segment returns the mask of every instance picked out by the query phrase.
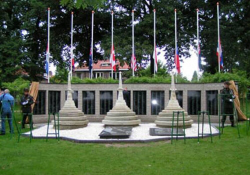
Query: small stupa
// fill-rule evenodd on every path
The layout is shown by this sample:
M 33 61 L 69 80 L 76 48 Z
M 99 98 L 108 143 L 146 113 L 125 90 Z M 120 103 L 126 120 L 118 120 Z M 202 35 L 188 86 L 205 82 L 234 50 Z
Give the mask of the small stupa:
M 138 118 L 132 110 L 127 106 L 125 101 L 123 95 L 122 81 L 121 72 L 119 72 L 119 79 L 118 98 L 115 105 L 107 114 L 107 117 L 106 115 L 103 121 L 102 119 L 102 123 L 109 126 L 136 126 L 140 124 L 141 120 L 138 119 Z
M 67 99 L 63 107 L 59 112 L 59 129 L 61 130 L 70 129 L 74 129 L 81 128 L 87 126 L 88 122 L 87 118 L 86 117 L 82 111 L 77 108 L 76 107 L 74 102 L 72 98 L 72 94 L 73 90 L 71 88 L 71 76 L 69 72 L 68 77 L 68 82 Z
M 164 110 L 162 110 L 157 117 L 156 121 L 155 122 L 157 126 L 167 127 L 171 127 L 172 125 L 173 112 L 176 111 L 184 111 L 184 119 L 185 127 L 191 127 L 193 121 L 186 111 L 182 108 L 180 106 L 176 98 L 176 93 L 174 92 L 178 89 L 175 88 L 174 78 L 174 74 L 172 74 L 171 77 L 171 89 L 170 87 L 171 92 L 171 96 L 169 101 L 167 105 Z M 182 114 L 179 115 L 179 120 L 178 125 L 179 127 L 183 127 L 183 123 Z M 177 119 L 176 115 L 178 114 L 175 114 L 174 122 L 174 126 L 177 126 Z

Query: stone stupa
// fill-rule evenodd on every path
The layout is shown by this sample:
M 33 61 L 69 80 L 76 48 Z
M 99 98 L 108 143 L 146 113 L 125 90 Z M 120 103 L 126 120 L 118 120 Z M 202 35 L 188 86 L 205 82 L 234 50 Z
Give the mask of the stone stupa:
M 102 123 L 108 126 L 135 126 L 139 125 L 141 121 L 138 118 L 132 110 L 127 106 L 125 101 L 123 97 L 123 92 L 122 83 L 121 72 L 119 72 L 119 83 L 118 94 L 119 92 L 118 98 L 115 105 L 107 114 L 107 117 L 106 115 L 103 121 L 102 119 Z
M 59 112 L 59 117 L 60 115 L 59 122 L 59 129 L 61 130 L 70 129 L 74 129 L 81 128 L 87 126 L 88 122 L 87 118 L 86 117 L 82 111 L 77 108 L 76 107 L 74 102 L 72 98 L 72 92 L 73 92 L 71 88 L 71 76 L 69 72 L 68 78 L 68 82 L 67 99 L 63 107 Z
M 170 87 L 171 92 L 171 96 L 169 101 L 167 105 L 164 110 L 162 110 L 157 117 L 156 121 L 155 122 L 157 126 L 166 127 L 171 127 L 172 125 L 173 112 L 176 111 L 184 111 L 184 115 L 185 127 L 191 127 L 193 121 L 186 111 L 182 108 L 180 106 L 177 100 L 175 91 L 176 91 L 174 80 L 174 76 L 172 73 L 171 80 L 171 89 Z M 182 114 L 179 115 L 179 120 L 178 125 L 179 127 L 183 127 L 183 123 Z M 175 114 L 174 122 L 174 126 L 177 126 L 177 114 Z

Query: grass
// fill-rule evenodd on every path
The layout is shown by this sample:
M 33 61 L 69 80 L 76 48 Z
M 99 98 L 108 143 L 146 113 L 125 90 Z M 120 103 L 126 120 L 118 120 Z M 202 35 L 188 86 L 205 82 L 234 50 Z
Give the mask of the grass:
M 187 144 L 183 144 L 183 140 L 176 141 L 171 145 L 169 141 L 154 142 L 150 143 L 124 144 L 79 144 L 66 141 L 49 140 L 47 143 L 44 139 L 34 139 L 29 144 L 29 138 L 22 137 L 19 144 L 17 141 L 17 134 L 10 140 L 10 134 L 0 137 L 0 174 L 9 175 L 17 174 L 43 175 L 57 174 L 64 175 L 72 174 L 89 175 L 167 175 L 176 174 L 181 175 L 188 174 L 201 175 L 214 174 L 218 175 L 231 174 L 250 174 L 249 163 L 250 157 L 249 150 L 250 136 L 245 135 L 245 124 L 241 124 L 240 128 L 242 137 L 238 139 L 237 128 L 226 127 L 220 141 L 218 136 L 214 137 L 214 143 L 210 143 L 209 137 L 204 139 L 198 144 L 196 139 L 187 140 Z M 20 120 L 20 114 L 16 117 Z

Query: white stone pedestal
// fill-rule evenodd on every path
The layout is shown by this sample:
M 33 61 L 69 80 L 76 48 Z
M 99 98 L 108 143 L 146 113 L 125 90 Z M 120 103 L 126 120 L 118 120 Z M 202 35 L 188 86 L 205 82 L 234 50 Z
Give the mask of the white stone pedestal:
M 72 98 L 72 94 L 71 83 L 70 75 L 69 73 L 68 80 L 68 86 L 67 99 L 63 107 L 59 112 L 59 126 L 60 130 L 69 129 L 74 129 L 81 128 L 87 126 L 88 122 L 87 118 L 86 117 L 82 111 L 77 108 L 76 107 L 74 102 Z
M 121 71 L 119 74 L 119 87 L 118 89 L 119 93 L 118 100 L 117 100 L 115 105 L 107 114 L 102 122 L 103 124 L 111 126 L 134 126 L 139 125 L 141 121 L 138 118 L 132 110 L 127 106 L 125 101 L 123 97 L 123 90 L 122 86 Z
M 172 126 L 173 112 L 175 111 L 184 111 L 184 120 L 185 127 L 191 127 L 193 121 L 186 111 L 185 113 L 184 109 L 181 108 L 176 98 L 176 94 L 175 92 L 176 90 L 174 81 L 174 77 L 172 74 L 171 83 L 171 89 L 170 87 L 171 93 L 171 97 L 168 104 L 165 109 L 160 112 L 155 122 L 157 126 L 167 127 L 171 127 Z M 183 127 L 183 121 L 182 114 L 179 115 L 179 120 L 178 125 L 179 127 Z M 177 126 L 177 119 L 176 115 L 178 114 L 175 114 L 174 122 L 174 126 Z

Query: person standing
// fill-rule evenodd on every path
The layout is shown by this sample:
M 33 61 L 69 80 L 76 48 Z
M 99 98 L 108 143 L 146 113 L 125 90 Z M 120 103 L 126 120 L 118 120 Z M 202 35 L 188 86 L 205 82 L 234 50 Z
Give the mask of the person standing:
M 222 107 L 221 111 L 222 113 L 222 118 L 221 123 L 222 121 L 222 126 L 223 128 L 226 120 L 226 118 L 228 114 L 231 122 L 231 127 L 232 127 L 236 126 L 234 124 L 234 101 L 235 97 L 232 90 L 229 88 L 230 84 L 231 83 L 227 81 L 225 82 L 224 83 L 224 87 L 221 91 Z
M 25 128 L 25 123 L 28 116 L 29 118 L 29 122 L 33 121 L 31 120 L 32 114 L 31 114 L 32 112 L 31 105 L 34 103 L 33 98 L 30 94 L 29 96 L 29 89 L 27 88 L 24 89 L 24 94 L 21 99 L 21 102 L 20 102 L 22 106 L 22 128 Z M 31 125 L 33 128 L 33 123 Z
M 14 131 L 12 120 L 12 108 L 14 104 L 14 98 L 10 93 L 8 89 L 5 89 L 4 93 L 0 96 L 0 100 L 2 104 L 1 115 L 1 133 L 0 135 L 5 135 L 5 121 L 7 117 L 9 125 L 10 131 L 10 133 L 13 133 Z
M 130 107 L 129 103 L 130 104 L 129 102 L 130 98 L 130 94 L 126 86 L 123 91 L 123 96 L 127 106 Z
M 4 95 L 4 90 L 6 89 L 2 88 L 1 87 L 0 93 L 0 97 L 3 93 Z M 0 103 L 0 112 L 2 109 L 2 103 Z

